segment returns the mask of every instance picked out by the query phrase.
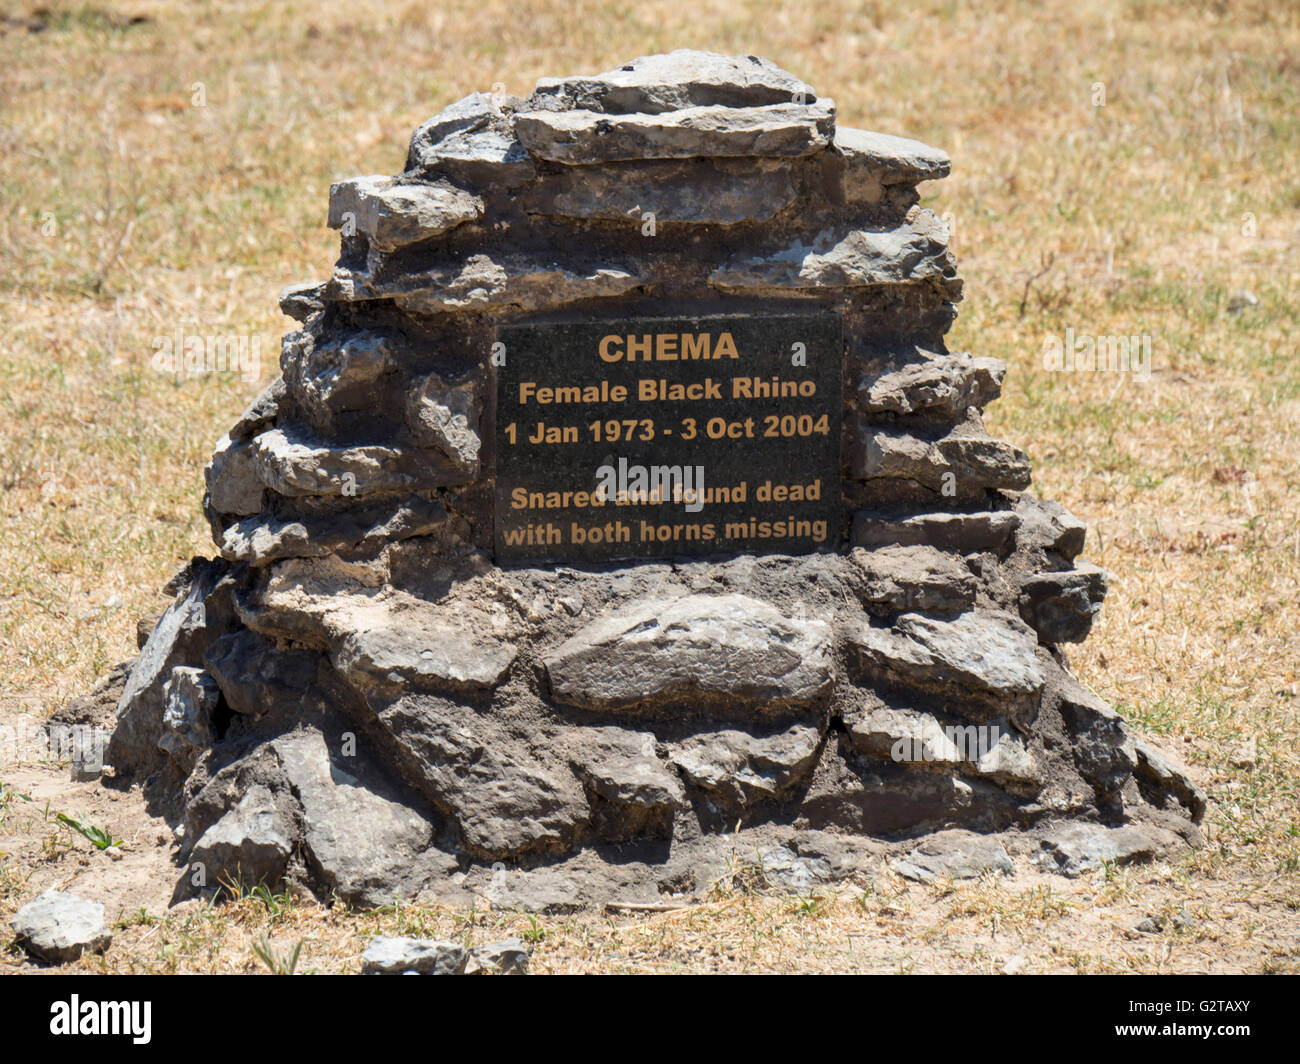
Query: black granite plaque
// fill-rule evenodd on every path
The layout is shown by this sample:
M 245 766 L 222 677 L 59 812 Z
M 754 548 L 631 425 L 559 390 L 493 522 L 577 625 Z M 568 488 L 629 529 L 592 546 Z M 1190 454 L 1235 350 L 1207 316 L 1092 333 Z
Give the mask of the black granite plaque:
M 648 319 L 507 327 L 500 330 L 496 423 L 495 540 L 498 562 L 577 561 L 730 553 L 803 553 L 837 547 L 840 524 L 842 334 L 837 314 Z

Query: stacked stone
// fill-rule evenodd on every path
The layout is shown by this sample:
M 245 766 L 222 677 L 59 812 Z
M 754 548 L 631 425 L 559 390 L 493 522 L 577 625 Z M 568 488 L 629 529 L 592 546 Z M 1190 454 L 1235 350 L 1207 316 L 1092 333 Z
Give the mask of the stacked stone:
M 1013 832 L 1049 849 L 1051 825 L 1063 817 L 1149 825 L 1133 855 L 1193 837 L 1204 800 L 1181 770 L 1126 732 L 1119 717 L 1071 678 L 1059 645 L 1084 639 L 1105 595 L 1105 574 L 1078 561 L 1084 526 L 1061 508 L 1032 497 L 1027 456 L 986 433 L 980 410 L 1001 393 L 1004 365 L 944 347 L 961 289 L 943 221 L 919 203 L 918 184 L 948 174 L 948 156 L 914 140 L 836 127 L 834 103 L 763 59 L 674 51 L 591 77 L 541 80 L 527 99 L 471 94 L 416 130 L 402 175 L 342 181 L 331 188 L 329 224 L 341 231 L 342 254 L 328 282 L 286 289 L 280 306 L 302 326 L 284 339 L 281 374 L 222 439 L 207 471 L 205 506 L 222 557 L 192 564 L 126 683 L 109 758 L 120 774 L 140 773 L 184 821 L 191 859 L 272 879 L 287 875 L 361 901 L 466 888 L 509 902 L 494 862 L 521 868 L 518 889 L 586 902 L 702 887 L 738 844 L 761 850 L 774 873 L 840 874 L 878 843 L 951 827 Z M 840 313 L 846 339 L 842 550 L 801 558 L 740 556 L 598 569 L 500 569 L 492 563 L 492 363 L 499 325 L 537 321 L 815 311 Z M 987 739 L 971 757 L 952 741 L 967 727 Z

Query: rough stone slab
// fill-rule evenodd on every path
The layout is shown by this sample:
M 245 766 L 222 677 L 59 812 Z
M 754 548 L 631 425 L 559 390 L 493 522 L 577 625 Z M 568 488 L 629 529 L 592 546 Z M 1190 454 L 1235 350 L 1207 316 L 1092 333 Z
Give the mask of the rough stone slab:
M 445 526 L 449 516 L 441 504 L 414 494 L 399 502 L 379 508 L 358 508 L 348 515 L 325 515 L 306 521 L 271 518 L 260 515 L 243 519 L 224 529 L 221 541 L 222 556 L 229 560 L 246 562 L 255 567 L 263 567 L 281 559 L 316 557 L 354 550 L 365 551 L 410 538 L 433 535 Z
M 769 221 L 793 202 L 797 193 L 788 168 L 770 160 L 691 159 L 679 161 L 625 162 L 563 171 L 540 179 L 524 199 L 524 208 L 533 214 L 627 222 L 629 233 L 639 232 L 648 213 L 657 223 L 728 225 L 748 221 Z
M 283 649 L 257 633 L 243 629 L 220 637 L 208 647 L 203 656 L 205 668 L 216 682 L 232 712 L 257 719 L 273 709 L 283 709 L 299 702 L 303 692 L 316 683 L 320 656 L 310 651 Z
M 465 472 L 456 468 L 438 452 L 408 449 L 385 443 L 368 443 L 351 446 L 330 444 L 277 427 L 261 434 L 253 442 L 253 462 L 264 484 L 278 494 L 290 497 L 319 496 L 361 497 L 371 494 L 459 484 L 467 481 Z
M 414 314 L 433 314 L 472 310 L 483 310 L 513 306 L 526 310 L 539 310 L 589 299 L 607 298 L 626 294 L 645 283 L 632 272 L 616 266 L 567 264 L 510 257 L 493 258 L 486 254 L 474 254 L 462 261 L 405 276 L 391 282 L 376 282 L 368 273 L 337 268 L 330 282 L 330 297 L 349 302 L 391 298 L 402 309 Z
M 203 865 L 207 885 L 215 887 L 223 884 L 253 886 L 259 883 L 274 887 L 282 878 L 292 851 L 292 838 L 269 788 L 257 784 L 248 790 L 235 806 L 204 832 L 194 846 L 186 865 Z
M 894 544 L 901 545 L 922 544 L 966 554 L 985 551 L 1002 552 L 1007 549 L 1020 522 L 1019 514 L 1011 511 L 992 511 L 969 513 L 934 513 L 895 518 L 859 511 L 853 517 L 850 540 L 853 545 L 869 548 Z
M 495 687 L 503 681 L 518 653 L 510 644 L 480 638 L 470 629 L 426 625 L 413 618 L 404 619 L 399 615 L 390 615 L 384 623 L 350 633 L 342 641 L 334 657 L 335 666 L 346 678 L 363 688 L 384 687 L 468 688 L 483 689 Z
M 317 341 L 307 336 L 302 344 L 285 344 L 282 363 L 288 388 L 303 405 L 327 424 L 330 413 L 367 409 L 374 405 L 374 385 L 392 365 L 396 354 L 396 343 L 384 333 L 368 330 L 341 330 Z
M 861 407 L 865 414 L 893 414 L 906 415 L 921 412 L 961 419 L 972 406 L 980 409 L 1000 397 L 1006 366 L 1002 361 L 994 358 L 973 358 L 967 353 L 950 355 L 932 355 L 924 360 L 907 364 L 878 375 L 867 375 L 860 380 L 857 390 Z
M 108 762 L 120 770 L 145 768 L 158 758 L 157 746 L 162 734 L 162 721 L 165 704 L 164 688 L 173 668 L 189 659 L 195 650 L 221 634 L 226 618 L 213 615 L 207 600 L 229 567 L 224 561 L 198 563 L 190 570 L 191 578 L 185 591 L 164 613 L 143 647 L 118 703 L 116 725 L 107 753 Z
M 516 936 L 502 941 L 470 948 L 465 973 L 469 975 L 527 975 L 530 958 L 530 952 L 522 939 Z
M 299 322 L 306 322 L 312 315 L 322 312 L 324 308 L 324 282 L 303 282 L 283 287 L 278 298 L 279 307 L 285 315 Z
M 683 791 L 680 781 L 657 756 L 654 734 L 646 732 L 631 732 L 615 728 L 590 729 L 597 733 L 593 748 L 575 758 L 575 766 L 580 775 L 597 795 L 616 805 L 640 807 L 648 809 L 674 809 L 682 803 Z M 591 739 L 584 728 L 575 738 L 575 743 Z
M 763 737 L 732 729 L 699 735 L 675 748 L 671 761 L 693 785 L 706 791 L 725 806 L 739 808 L 777 797 L 808 775 L 816 764 L 822 733 L 821 726 L 797 722 L 785 731 Z
M 852 550 L 852 559 L 864 576 L 860 592 L 861 599 L 873 612 L 894 613 L 909 611 L 961 611 L 974 604 L 978 582 L 958 555 L 922 545 L 883 547 L 869 551 L 859 548 Z
M 744 595 L 690 595 L 676 599 L 640 601 L 594 621 L 543 657 L 552 695 L 560 701 L 588 709 L 618 709 L 681 698 L 724 699 L 754 704 L 811 702 L 827 694 L 833 681 L 829 625 L 819 620 L 792 621 L 770 605 Z
M 1155 859 L 1182 845 L 1182 840 L 1172 831 L 1147 825 L 1133 824 L 1113 828 L 1091 823 L 1071 823 L 1051 828 L 1041 839 L 1041 852 L 1035 859 L 1040 865 L 1070 877 L 1074 877 L 1099 869 L 1106 863 L 1121 865 Z
M 806 244 L 801 239 L 775 252 L 757 255 L 740 251 L 710 275 L 709 284 L 727 292 L 759 289 L 800 290 L 922 284 L 934 286 L 945 299 L 956 303 L 961 297 L 961 282 L 956 273 L 955 261 L 948 249 L 948 227 L 929 210 L 917 210 L 896 228 L 884 230 L 823 231 Z
M 1019 547 L 1055 552 L 1072 561 L 1083 550 L 1087 525 L 1058 503 L 1040 499 L 1026 491 L 1017 502 L 1014 510 L 1020 519 L 1016 540 Z
M 279 413 L 279 408 L 286 393 L 286 385 L 283 377 L 275 377 L 250 403 L 227 435 L 231 439 L 237 441 L 245 441 L 274 425 Z
M 705 51 L 682 49 L 665 54 L 642 56 L 611 71 L 591 76 L 540 79 L 524 106 L 531 110 L 563 110 L 582 109 L 613 114 L 643 113 L 653 114 L 699 107 L 749 108 L 785 103 L 813 103 L 817 99 L 812 87 L 767 60 L 756 56 L 728 56 Z
M 260 513 L 265 504 L 265 487 L 252 460 L 252 450 L 247 442 L 234 442 L 228 435 L 221 438 L 205 470 L 205 479 L 209 504 L 218 513 L 239 516 L 246 516 Z
M 406 422 L 416 439 L 425 446 L 437 448 L 455 465 L 471 476 L 477 476 L 481 441 L 477 431 L 480 409 L 477 388 L 472 380 L 453 385 L 437 374 L 429 374 L 414 382 L 407 396 Z
M 1051 645 L 1085 640 L 1101 610 L 1108 586 L 1108 575 L 1102 568 L 1086 563 L 1078 563 L 1075 569 L 1037 574 L 1025 579 L 1020 588 L 1019 608 L 1021 616 L 1038 634 L 1041 641 Z
M 522 146 L 536 158 L 569 165 L 585 165 L 640 159 L 704 157 L 796 157 L 810 154 L 828 146 L 834 127 L 834 105 L 829 99 L 806 105 L 784 103 L 750 108 L 694 107 L 657 114 L 608 114 L 585 110 L 521 112 L 514 117 L 514 130 Z
M 456 181 L 484 191 L 512 190 L 532 180 L 535 175 L 535 163 L 515 138 L 511 125 L 511 117 L 519 102 L 517 98 L 475 93 L 455 103 L 421 125 L 412 136 L 408 153 L 407 170 L 425 177 L 444 175 Z
M 484 203 L 479 197 L 443 181 L 425 183 L 384 176 L 370 176 L 333 183 L 330 190 L 328 225 L 334 229 L 348 228 L 366 237 L 372 247 L 386 253 L 439 236 L 464 223 L 476 220 L 483 215 Z
M 272 744 L 302 810 L 303 843 L 320 879 L 342 897 L 365 905 L 384 904 L 404 895 L 409 896 L 422 884 L 417 877 L 423 865 L 416 859 L 432 849 L 432 824 L 415 810 L 372 789 L 349 772 L 346 764 L 334 763 L 320 733 L 300 732 L 273 740 Z M 444 875 L 455 865 L 449 857 L 441 864 Z
M 109 946 L 112 936 L 105 926 L 103 905 L 70 893 L 57 890 L 48 890 L 20 908 L 10 923 L 21 946 L 34 956 L 50 964 L 64 964 L 78 959 L 84 951 L 101 952 Z
M 884 186 L 915 183 L 949 176 L 951 162 L 946 152 L 909 138 L 845 127 L 837 127 L 834 140 L 834 149 L 846 162 L 846 182 L 874 181 Z
M 1041 690 L 1046 680 L 1036 657 L 1037 641 L 1030 630 L 1015 618 L 972 610 L 952 620 L 938 620 L 917 614 L 902 614 L 892 630 L 862 626 L 848 633 L 849 644 L 857 654 L 861 666 L 873 675 L 883 675 L 902 684 L 1013 699 L 1034 695 Z
M 1154 786 L 1158 791 L 1168 795 L 1187 809 L 1192 819 L 1198 823 L 1204 815 L 1207 800 L 1204 791 L 1195 783 L 1186 767 L 1145 740 L 1134 739 L 1134 748 L 1137 758 L 1135 773 L 1143 781 Z
M 849 475 L 861 480 L 890 479 L 909 480 L 946 497 L 968 497 L 991 489 L 1014 490 L 1028 486 L 1031 478 L 1030 460 L 1024 452 L 1010 444 L 984 435 L 973 435 L 970 428 L 964 425 L 940 440 L 930 441 L 907 432 L 866 428 L 847 462 Z
M 1080 773 L 1104 796 L 1118 792 L 1131 777 L 1137 765 L 1138 758 L 1134 742 L 1125 730 L 1123 720 L 1112 708 L 1066 672 L 1058 680 L 1056 707 L 1071 737 L 1070 749 Z
M 158 746 L 184 768 L 190 768 L 199 754 L 214 742 L 212 716 L 220 701 L 220 690 L 216 683 L 203 669 L 187 666 L 174 667 L 163 688 L 164 706 L 163 727 Z
M 577 779 L 565 766 L 543 763 L 529 744 L 502 733 L 473 709 L 427 695 L 408 695 L 380 712 L 380 721 L 410 758 L 411 770 L 424 779 L 423 791 L 454 818 L 465 846 L 478 856 L 497 859 L 569 842 L 590 818 L 590 808 Z
M 879 707 L 848 717 L 845 722 L 853 749 L 870 756 L 900 762 L 926 762 L 959 763 L 964 759 L 963 754 L 938 719 L 928 713 L 904 708 Z
M 895 861 L 892 866 L 899 875 L 923 883 L 932 883 L 941 879 L 953 880 L 976 879 L 987 873 L 1010 874 L 1015 870 L 1011 860 L 1001 843 L 995 838 L 964 831 L 955 830 L 937 833 L 923 842 L 905 857 Z
M 397 975 L 411 973 L 426 975 L 464 975 L 470 955 L 466 948 L 454 942 L 424 940 L 405 937 L 376 937 L 370 941 L 361 959 L 362 974 L 384 974 Z

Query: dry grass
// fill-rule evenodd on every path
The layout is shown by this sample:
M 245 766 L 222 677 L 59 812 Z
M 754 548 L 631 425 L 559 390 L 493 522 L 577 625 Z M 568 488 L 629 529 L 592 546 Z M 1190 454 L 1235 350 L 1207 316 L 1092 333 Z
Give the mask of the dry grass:
M 155 591 L 190 554 L 211 550 L 198 510 L 202 467 L 213 442 L 274 368 L 283 321 L 273 299 L 282 283 L 324 276 L 336 243 L 323 224 L 328 183 L 338 176 L 399 170 L 410 129 L 447 102 L 497 83 L 521 93 L 540 75 L 600 70 L 636 55 L 687 45 L 767 55 L 835 96 L 843 123 L 918 136 L 951 150 L 955 176 L 929 189 L 930 204 L 952 216 L 968 294 L 950 344 L 1009 362 L 1007 396 L 989 412 L 991 428 L 1030 451 L 1039 489 L 1090 521 L 1089 556 L 1115 575 L 1103 620 L 1075 661 L 1084 680 L 1197 766 L 1211 788 L 1210 845 L 1186 862 L 1044 893 L 1031 883 L 924 889 L 891 883 L 813 904 L 745 895 L 654 918 L 542 920 L 539 970 L 993 970 L 1017 952 L 1030 970 L 1296 970 L 1300 649 L 1300 391 L 1295 308 L 1300 305 L 1300 16 L 1293 5 L 1085 0 L 956 4 L 698 2 L 508 4 L 500 0 L 397 4 L 324 0 L 311 5 L 115 3 L 112 7 L 59 3 L 13 12 L 0 39 L 0 692 L 38 694 L 47 708 L 133 652 L 135 618 L 160 606 Z M 252 938 L 307 939 L 301 968 L 345 969 L 371 930 L 416 926 L 442 934 L 496 934 L 495 922 L 532 929 L 525 918 L 443 912 L 357 915 L 301 904 L 274 916 L 249 900 L 216 912 L 179 914 L 123 930 L 105 965 L 184 970 L 256 970 Z M 1151 335 L 1156 369 L 1151 382 L 1044 371 L 1039 354 L 1045 335 Z M 222 374 L 178 380 L 150 369 L 155 339 L 176 331 L 261 337 L 261 381 Z M 1191 929 L 1131 941 L 1122 919 L 1182 905 L 1205 911 Z M 0 909 L 36 870 L 0 865 Z M 1230 314 L 1229 298 L 1246 288 L 1259 303 Z

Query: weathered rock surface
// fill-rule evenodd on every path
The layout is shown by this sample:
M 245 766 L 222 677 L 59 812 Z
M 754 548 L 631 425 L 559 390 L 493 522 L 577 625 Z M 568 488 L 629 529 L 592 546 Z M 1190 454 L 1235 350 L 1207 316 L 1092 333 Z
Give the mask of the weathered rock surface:
M 370 941 L 362 957 L 362 974 L 388 974 L 457 975 L 465 973 L 470 954 L 465 947 L 453 942 L 415 939 L 406 937 L 376 937 Z
M 894 870 L 903 877 L 923 883 L 931 883 L 941 879 L 957 880 L 978 878 L 988 873 L 1011 874 L 1014 869 L 1010 858 L 998 839 L 961 831 L 946 831 L 937 833 L 919 845 L 906 856 L 892 863 Z
M 588 709 L 630 708 L 642 703 L 688 698 L 739 701 L 745 703 L 809 703 L 826 694 L 832 682 L 828 624 L 820 620 L 792 621 L 767 604 L 741 595 L 695 596 L 644 602 L 597 619 L 543 658 L 553 698 Z
M 974 358 L 965 353 L 945 356 L 931 356 L 922 361 L 907 363 L 882 374 L 864 376 L 857 387 L 864 412 L 871 414 L 894 414 L 905 415 L 923 412 L 961 419 L 971 407 L 981 408 L 1000 396 L 1006 366 L 1000 360 L 989 358 Z
M 680 746 L 673 754 L 672 762 L 692 784 L 706 791 L 722 805 L 739 808 L 776 797 L 804 778 L 815 764 L 821 739 L 821 728 L 810 724 L 797 723 L 785 730 L 763 738 L 744 732 L 729 730 L 697 736 Z
M 845 633 L 862 669 L 905 686 L 1014 700 L 1038 693 L 1046 680 L 1036 657 L 1037 642 L 1030 630 L 1012 617 L 971 610 L 951 620 L 940 620 L 910 613 L 899 617 L 892 630 L 865 625 Z
M 910 184 L 946 177 L 950 171 L 950 160 L 946 152 L 912 139 L 840 126 L 836 131 L 833 148 L 846 162 L 848 179 L 858 181 L 869 178 L 883 185 Z
M 515 937 L 510 939 L 470 948 L 464 975 L 527 975 L 530 953 L 522 938 Z
M 968 553 L 983 551 L 1000 552 L 1007 549 L 1020 522 L 1019 514 L 1011 511 L 991 511 L 971 513 L 940 513 L 915 515 L 900 519 L 889 519 L 866 512 L 855 513 L 850 539 L 854 546 L 869 547 L 918 544 Z
M 868 609 L 884 614 L 912 611 L 963 611 L 975 603 L 978 581 L 957 556 L 928 546 L 916 545 L 879 548 L 873 551 L 855 549 L 851 555 L 864 574 L 861 596 Z
M 640 57 L 600 75 L 540 79 L 526 105 L 535 110 L 563 111 L 577 109 L 616 114 L 640 113 L 653 114 L 699 107 L 747 108 L 786 103 L 814 103 L 818 97 L 810 86 L 769 61 L 756 56 L 726 56 L 710 52 L 682 49 L 665 54 Z
M 521 144 L 534 157 L 569 165 L 586 165 L 629 160 L 701 157 L 796 157 L 810 154 L 828 145 L 834 126 L 834 106 L 829 100 L 806 105 L 782 103 L 750 108 L 694 107 L 651 115 L 638 113 L 612 114 L 584 110 L 523 112 L 515 115 L 514 128 Z
M 460 224 L 478 219 L 483 214 L 483 200 L 444 181 L 419 183 L 384 176 L 352 179 L 336 183 L 330 188 L 329 227 L 363 234 L 374 248 L 387 252 L 442 235 Z
M 919 210 L 895 228 L 884 230 L 823 231 L 807 242 L 800 240 L 774 253 L 758 255 L 737 255 L 710 275 L 709 283 L 722 290 L 773 289 L 791 290 L 930 283 L 947 299 L 960 299 L 962 282 L 956 277 L 955 263 L 947 248 L 948 236 L 946 226 L 931 211 Z
M 64 964 L 78 959 L 84 951 L 101 952 L 109 946 L 112 936 L 105 926 L 103 905 L 64 891 L 49 890 L 22 906 L 10 922 L 18 943 L 36 957 L 50 964 Z
M 1078 876 L 1101 868 L 1106 862 L 1119 865 L 1150 860 L 1163 855 L 1183 844 L 1172 831 L 1147 825 L 1133 824 L 1113 828 L 1091 823 L 1072 823 L 1050 829 L 1041 840 L 1041 851 L 1036 860 L 1045 867 L 1071 877 Z
M 163 727 L 158 746 L 183 766 L 190 767 L 199 754 L 210 746 L 214 740 L 213 717 L 222 695 L 215 681 L 202 669 L 186 666 L 178 666 L 172 670 L 163 690 L 164 698 Z
M 431 872 L 446 874 L 454 863 L 432 848 L 433 825 L 414 809 L 367 787 L 332 758 L 323 738 L 315 732 L 300 732 L 274 740 L 273 746 L 293 793 L 302 808 L 302 839 L 309 861 L 323 883 L 341 897 L 367 904 L 386 904 L 401 896 L 412 896 Z
M 1025 580 L 1020 587 L 1020 615 L 1037 633 L 1044 643 L 1082 642 L 1087 636 L 1101 608 L 1107 589 L 1107 574 L 1100 567 L 1080 562 L 1076 569 L 1038 574 Z
M 191 851 L 188 863 L 192 875 L 195 864 L 203 867 L 205 881 L 212 886 L 227 885 L 234 889 L 251 887 L 261 883 L 273 888 L 284 875 L 292 850 L 292 837 L 269 789 L 261 784 L 248 790 L 235 807 L 225 814 L 200 837 Z

